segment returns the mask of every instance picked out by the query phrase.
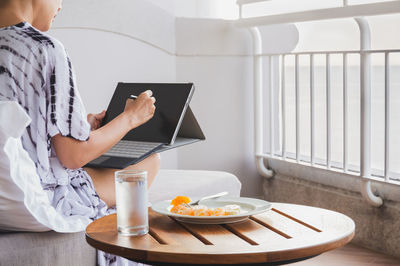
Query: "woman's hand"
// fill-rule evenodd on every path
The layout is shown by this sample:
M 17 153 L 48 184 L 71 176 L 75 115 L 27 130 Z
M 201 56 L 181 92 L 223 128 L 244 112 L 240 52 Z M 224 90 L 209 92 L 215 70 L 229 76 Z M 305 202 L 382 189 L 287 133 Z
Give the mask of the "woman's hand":
M 93 159 L 97 158 L 108 150 L 120 140 L 132 129 L 146 122 L 153 117 L 155 109 L 154 105 L 155 101 L 151 91 L 147 91 L 140 94 L 136 100 L 128 99 L 126 103 L 124 112 L 102 127 L 99 127 L 103 118 L 104 118 L 105 112 L 96 115 L 90 114 L 88 116 L 88 121 L 92 127 L 88 141 L 79 141 L 72 138 L 63 136 L 60 134 L 55 135 L 52 139 L 52 143 L 55 149 L 57 156 L 63 165 L 70 169 L 76 169 L 82 167 Z
M 95 114 L 91 114 L 91 113 L 87 115 L 87 119 L 90 125 L 91 125 L 91 129 L 92 131 L 98 129 L 100 127 L 101 123 L 105 116 L 106 111 L 104 109 L 101 113 Z
M 125 108 L 123 113 L 127 116 L 130 122 L 131 129 L 137 127 L 145 123 L 153 117 L 155 110 L 155 106 L 154 104 L 156 100 L 152 95 L 152 90 L 147 90 L 139 95 L 136 99 L 127 99 L 126 102 Z

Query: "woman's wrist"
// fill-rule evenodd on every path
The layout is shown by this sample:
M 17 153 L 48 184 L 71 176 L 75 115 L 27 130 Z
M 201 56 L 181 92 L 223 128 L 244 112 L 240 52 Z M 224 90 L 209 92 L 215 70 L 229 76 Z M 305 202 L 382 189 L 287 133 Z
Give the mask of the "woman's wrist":
M 130 115 L 125 112 L 122 112 L 121 115 L 123 124 L 128 126 L 128 131 L 129 131 L 134 128 L 138 126 L 138 122 L 135 116 Z

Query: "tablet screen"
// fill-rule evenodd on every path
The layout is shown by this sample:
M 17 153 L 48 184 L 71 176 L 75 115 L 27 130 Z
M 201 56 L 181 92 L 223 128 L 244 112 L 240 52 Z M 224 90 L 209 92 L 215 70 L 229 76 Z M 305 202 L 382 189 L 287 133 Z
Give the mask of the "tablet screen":
M 172 139 L 184 109 L 187 101 L 189 103 L 194 87 L 192 83 L 118 83 L 118 84 L 107 110 L 103 124 L 107 123 L 123 112 L 126 100 L 131 95 L 138 95 L 147 90 L 153 90 L 153 95 L 156 99 L 156 108 L 154 116 L 146 123 L 130 131 L 123 139 L 126 140 L 170 143 Z

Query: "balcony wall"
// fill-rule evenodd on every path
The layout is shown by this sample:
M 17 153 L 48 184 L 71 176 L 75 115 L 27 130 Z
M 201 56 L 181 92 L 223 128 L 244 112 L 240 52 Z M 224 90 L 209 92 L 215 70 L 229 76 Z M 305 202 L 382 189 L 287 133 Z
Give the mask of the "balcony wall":
M 242 194 L 247 196 L 262 197 L 262 180 L 255 169 L 253 158 L 253 75 L 252 42 L 250 34 L 246 29 L 237 29 L 229 20 L 176 18 L 170 13 L 150 2 L 142 1 L 105 1 L 78 0 L 66 1 L 50 33 L 63 42 L 70 55 L 76 71 L 78 85 L 88 112 L 99 112 L 106 107 L 118 82 L 183 82 L 190 81 L 195 83 L 196 89 L 191 106 L 206 136 L 206 141 L 161 153 L 162 168 L 219 170 L 231 172 L 239 178 L 243 185 Z M 275 51 L 287 52 L 293 49 L 298 40 L 297 29 L 292 25 L 261 28 L 265 42 L 263 51 L 270 52 Z

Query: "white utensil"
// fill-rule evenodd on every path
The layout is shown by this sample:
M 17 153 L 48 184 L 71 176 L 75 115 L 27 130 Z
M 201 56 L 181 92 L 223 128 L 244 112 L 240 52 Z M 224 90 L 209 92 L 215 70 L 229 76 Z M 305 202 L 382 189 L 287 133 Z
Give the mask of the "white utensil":
M 192 202 L 191 202 L 187 205 L 191 206 L 198 205 L 200 201 L 208 199 L 211 199 L 221 197 L 226 195 L 229 193 L 226 191 L 222 192 L 220 192 L 220 193 L 208 196 L 203 197 L 196 201 Z

